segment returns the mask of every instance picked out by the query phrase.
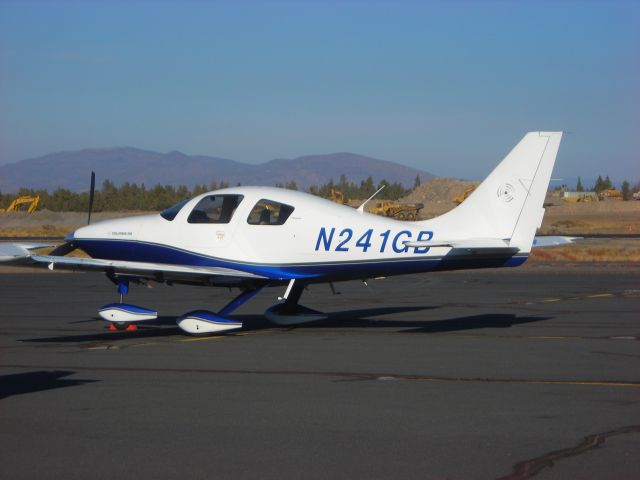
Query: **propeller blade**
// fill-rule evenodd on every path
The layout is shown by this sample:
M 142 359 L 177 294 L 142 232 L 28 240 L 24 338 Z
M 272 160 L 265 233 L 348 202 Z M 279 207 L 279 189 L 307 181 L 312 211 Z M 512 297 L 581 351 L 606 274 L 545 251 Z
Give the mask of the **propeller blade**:
M 73 243 L 74 242 L 67 242 L 61 245 L 60 245 L 50 252 L 48 255 L 55 256 L 64 256 L 73 251 L 77 248 Z
M 88 220 L 87 224 L 90 224 L 94 198 L 95 186 L 95 172 L 92 171 L 91 174 L 90 188 L 89 197 L 88 216 Z

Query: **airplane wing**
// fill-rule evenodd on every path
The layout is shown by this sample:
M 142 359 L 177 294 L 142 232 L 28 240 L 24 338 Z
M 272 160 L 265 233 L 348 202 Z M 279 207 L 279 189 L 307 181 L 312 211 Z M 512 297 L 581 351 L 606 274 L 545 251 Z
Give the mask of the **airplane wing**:
M 120 276 L 131 276 L 161 281 L 174 281 L 207 282 L 213 284 L 230 284 L 245 280 L 266 280 L 266 277 L 239 270 L 221 267 L 193 266 L 185 265 L 162 264 L 147 262 L 139 262 L 49 255 L 40 255 L 32 253 L 31 250 L 47 246 L 40 244 L 16 244 L 6 243 L 0 245 L 0 262 L 13 265 L 38 266 L 46 266 L 51 270 L 55 269 L 100 271 Z

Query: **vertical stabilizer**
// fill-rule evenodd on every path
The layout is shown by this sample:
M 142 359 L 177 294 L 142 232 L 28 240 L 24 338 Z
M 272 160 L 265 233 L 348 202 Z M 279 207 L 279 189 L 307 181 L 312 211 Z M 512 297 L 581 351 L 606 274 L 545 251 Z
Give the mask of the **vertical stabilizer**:
M 540 226 L 544 212 L 543 205 L 563 132 L 529 132 L 466 200 L 455 209 L 437 218 L 424 222 L 429 225 L 440 238 L 454 239 L 475 238 L 496 238 L 509 241 L 510 246 L 519 248 L 521 252 L 526 253 L 530 251 L 536 229 Z

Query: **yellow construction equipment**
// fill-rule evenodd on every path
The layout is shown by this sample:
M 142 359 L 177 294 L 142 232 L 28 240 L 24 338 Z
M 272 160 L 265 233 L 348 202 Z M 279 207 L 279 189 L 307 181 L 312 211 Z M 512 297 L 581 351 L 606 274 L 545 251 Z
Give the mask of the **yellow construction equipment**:
M 344 195 L 341 191 L 334 188 L 331 188 L 329 198 L 332 201 L 336 203 L 343 204 L 345 205 L 348 204 L 348 200 L 347 198 L 346 200 Z
M 611 199 L 622 200 L 623 196 L 622 191 L 619 190 L 614 188 L 610 188 L 603 191 L 603 192 L 599 193 L 599 197 L 602 199 Z
M 375 214 L 395 218 L 401 220 L 414 220 L 418 219 L 419 213 L 422 208 L 424 208 L 424 204 L 420 203 L 412 204 L 406 204 L 395 201 L 385 200 L 375 202 L 375 205 L 369 209 L 369 212 Z
M 575 203 L 595 202 L 599 201 L 599 195 L 594 192 L 582 192 L 562 191 L 561 198 L 562 202 Z
M 471 193 L 477 188 L 477 184 L 464 190 L 461 194 L 457 196 L 452 198 L 451 200 L 453 203 L 460 204 L 466 200 Z
M 19 206 L 21 205 L 28 204 L 27 209 L 27 213 L 33 213 L 36 209 L 38 205 L 40 200 L 40 196 L 22 196 L 13 200 L 9 206 L 5 209 L 0 209 L 0 211 L 12 212 L 19 211 Z

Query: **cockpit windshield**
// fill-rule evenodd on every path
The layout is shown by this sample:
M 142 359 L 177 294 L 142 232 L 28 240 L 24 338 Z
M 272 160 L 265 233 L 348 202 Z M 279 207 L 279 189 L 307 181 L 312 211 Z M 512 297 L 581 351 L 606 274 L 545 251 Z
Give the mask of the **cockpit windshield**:
M 170 207 L 161 212 L 160 215 L 165 219 L 172 222 L 182 208 L 190 199 L 186 199 Z
M 188 216 L 188 223 L 210 223 L 225 224 L 230 222 L 236 209 L 243 199 L 243 195 L 210 195 L 201 199 Z

